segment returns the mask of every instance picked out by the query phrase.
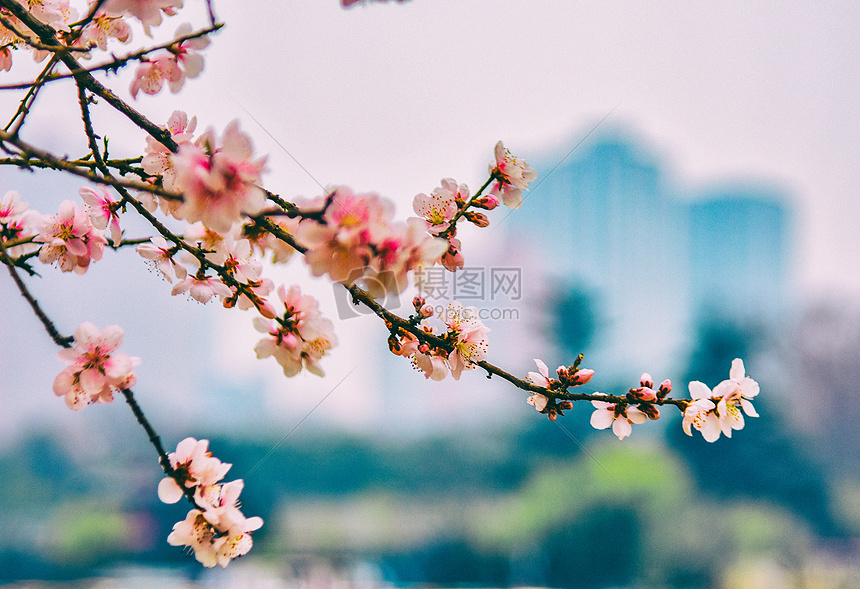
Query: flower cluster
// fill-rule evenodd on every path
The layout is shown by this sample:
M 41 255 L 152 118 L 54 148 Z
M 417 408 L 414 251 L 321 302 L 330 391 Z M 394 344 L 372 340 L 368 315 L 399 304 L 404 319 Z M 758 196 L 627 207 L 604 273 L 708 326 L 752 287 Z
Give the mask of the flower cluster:
M 28 203 L 21 201 L 20 195 L 14 191 L 8 191 L 0 200 L 0 238 L 3 242 L 7 254 L 13 258 L 24 254 L 36 247 L 32 243 L 32 239 L 38 234 L 37 223 L 41 216 L 33 211 L 28 210 Z
M 503 142 L 499 141 L 495 147 L 495 166 L 490 163 L 490 174 L 496 180 L 490 193 L 500 198 L 505 205 L 511 208 L 519 208 L 523 202 L 522 191 L 528 188 L 526 187 L 537 178 L 537 172 L 524 161 L 519 160 L 504 148 Z
M 247 553 L 253 545 L 252 533 L 263 525 L 263 520 L 258 517 L 246 518 L 239 508 L 238 499 L 245 483 L 240 479 L 226 483 L 220 483 L 231 466 L 212 456 L 208 449 L 208 441 L 188 437 L 179 443 L 176 450 L 167 456 L 173 473 L 158 484 L 158 496 L 165 503 L 172 504 L 177 502 L 184 496 L 192 497 L 195 508 L 189 511 L 185 519 L 175 524 L 167 539 L 168 543 L 174 546 L 186 546 L 192 549 L 197 560 L 206 567 L 227 566 L 231 560 Z
M 654 381 L 650 374 L 644 373 L 640 378 L 640 386 L 629 390 L 625 402 L 612 403 L 600 401 L 591 401 L 595 409 L 590 420 L 591 425 L 597 429 L 606 429 L 611 426 L 613 432 L 620 440 L 632 434 L 632 425 L 644 423 L 648 419 L 656 420 L 661 416 L 656 404 L 666 398 L 673 388 L 670 380 L 664 380 L 655 392 L 654 387 Z
M 203 56 L 196 52 L 209 46 L 209 39 L 204 36 L 173 43 L 165 52 L 152 58 L 144 58 L 138 66 L 130 87 L 130 93 L 134 99 L 141 90 L 146 94 L 153 95 L 159 93 L 166 81 L 171 93 L 177 93 L 183 86 L 186 78 L 195 78 L 202 72 L 204 64 Z M 189 23 L 184 23 L 176 29 L 175 39 L 191 34 L 191 27 Z
M 145 33 L 150 36 L 150 27 L 161 25 L 163 15 L 172 16 L 176 14 L 176 9 L 183 7 L 183 0 L 107 0 L 102 9 L 111 16 L 129 15 L 138 19 L 143 25 Z
M 93 323 L 85 322 L 74 331 L 74 347 L 61 350 L 58 354 L 59 359 L 69 364 L 55 379 L 53 390 L 57 396 L 64 396 L 67 404 L 72 410 L 78 410 L 90 403 L 108 403 L 112 401 L 114 391 L 130 388 L 137 381 L 132 368 L 140 362 L 138 358 L 115 352 L 122 342 L 123 330 L 118 326 L 108 326 L 101 332 Z
M 159 178 L 162 188 L 170 192 L 178 191 L 175 181 L 175 169 L 173 165 L 173 153 L 166 147 L 152 136 L 147 136 L 145 149 L 141 166 L 146 173 Z M 186 113 L 182 111 L 174 111 L 168 120 L 166 128 L 170 133 L 173 140 L 180 146 L 192 143 L 193 133 L 196 128 L 197 120 L 194 116 L 189 121 Z M 182 201 L 178 199 L 158 199 L 164 213 L 169 214 L 178 219 L 183 219 Z M 146 197 L 151 203 L 155 202 L 156 197 L 146 192 Z M 155 210 L 155 206 L 149 206 L 150 210 Z
M 580 386 L 590 381 L 594 374 L 593 370 L 579 367 L 584 356 L 580 355 L 572 366 L 559 366 L 556 371 L 558 379 L 550 379 L 548 366 L 541 360 L 533 359 L 538 368 L 538 372 L 529 372 L 527 379 L 533 385 L 552 391 L 567 392 L 569 388 Z M 541 393 L 535 393 L 528 398 L 527 402 L 535 407 L 538 412 L 546 414 L 552 422 L 560 415 L 564 415 L 563 411 L 572 409 L 572 402 L 565 400 L 552 399 Z
M 255 349 L 258 359 L 273 356 L 282 367 L 285 375 L 291 377 L 299 373 L 303 366 L 310 372 L 319 376 L 325 375 L 318 361 L 337 343 L 331 320 L 322 317 L 318 307 L 318 301 L 311 296 L 303 295 L 299 286 L 292 286 L 288 291 L 281 285 L 276 293 L 286 308 L 283 314 L 270 320 L 260 317 L 254 318 L 254 325 L 257 330 L 271 337 L 260 340 Z
M 17 2 L 29 11 L 31 15 L 43 23 L 50 26 L 62 34 L 69 31 L 69 24 L 76 15 L 69 5 L 69 0 L 17 0 Z M 10 48 L 32 48 L 27 43 L 12 30 L 0 24 L 0 46 L 4 46 L 0 69 L 11 70 L 12 57 Z M 25 37 L 38 41 L 39 37 L 34 33 L 22 22 L 4 9 L 3 15 L 14 29 Z M 48 51 L 33 48 L 33 57 L 35 61 L 40 62 L 48 56 Z
M 357 283 L 368 291 L 375 298 L 390 294 L 399 294 L 408 284 L 408 273 L 420 266 L 432 266 L 446 250 L 445 242 L 427 233 L 425 221 L 411 219 L 406 223 L 393 222 L 394 207 L 391 202 L 374 194 L 357 194 L 344 187 L 339 187 L 324 197 L 319 197 L 303 208 L 301 221 L 294 230 L 297 243 L 308 249 L 305 260 L 314 275 L 328 274 L 333 281 L 349 285 Z
M 124 44 L 130 42 L 132 34 L 130 25 L 121 16 L 108 14 L 102 6 L 93 18 L 91 22 L 84 27 L 76 44 L 83 47 L 95 47 L 106 52 L 109 38 L 114 38 Z M 90 10 L 95 3 L 99 0 L 90 0 Z
M 464 267 L 465 261 L 461 251 L 462 245 L 457 236 L 456 222 L 462 218 L 478 227 L 487 227 L 490 222 L 486 214 L 473 209 L 494 210 L 501 202 L 512 208 L 518 208 L 522 201 L 521 193 L 536 177 L 536 173 L 527 163 L 512 156 L 499 140 L 495 148 L 495 163 L 490 163 L 490 178 L 488 182 L 493 184 L 490 193 L 483 195 L 479 193 L 470 199 L 468 187 L 464 184 L 459 185 L 452 179 L 448 178 L 441 180 L 441 186 L 433 190 L 429 196 L 423 193 L 416 195 L 413 200 L 413 211 L 426 222 L 428 232 L 445 239 L 448 246 L 438 261 L 443 267 L 452 272 Z
M 109 191 L 102 185 L 92 187 L 87 186 L 79 188 L 79 194 L 86 205 L 85 211 L 89 216 L 92 225 L 96 230 L 104 231 L 110 226 L 111 240 L 114 246 L 120 245 L 122 237 L 122 231 L 119 224 L 118 203 L 114 200 Z
M 173 183 L 184 199 L 184 217 L 190 224 L 201 220 L 205 226 L 220 233 L 229 233 L 233 224 L 241 220 L 243 214 L 257 214 L 262 210 L 267 196 L 256 184 L 265 168 L 265 157 L 252 162 L 253 150 L 251 139 L 239 129 L 238 123 L 234 121 L 227 126 L 219 145 L 211 128 L 194 142 L 180 143 L 178 152 L 172 157 Z
M 759 384 L 746 374 L 742 359 L 735 359 L 732 363 L 728 379 L 721 382 L 711 391 L 704 383 L 693 381 L 689 383 L 689 390 L 692 400 L 685 409 L 682 424 L 685 433 L 692 436 L 691 427 L 700 431 L 706 441 L 713 442 L 719 438 L 721 433 L 730 438 L 733 430 L 743 429 L 745 423 L 743 413 L 751 417 L 759 417 L 750 400 L 759 394 Z
M 39 219 L 39 233 L 35 238 L 36 242 L 44 243 L 39 254 L 40 261 L 46 264 L 56 263 L 63 273 L 73 271 L 84 275 L 92 260 L 100 260 L 107 240 L 103 236 L 103 232 L 93 225 L 88 214 L 71 201 L 63 201 L 56 216 L 44 216 Z
M 463 370 L 475 369 L 478 362 L 486 359 L 488 350 L 487 334 L 490 330 L 480 321 L 477 307 L 465 307 L 458 302 L 449 303 L 443 319 L 447 331 L 437 335 L 428 321 L 434 311 L 427 305 L 422 297 L 418 296 L 413 302 L 417 313 L 416 319 L 421 332 L 429 337 L 420 338 L 414 333 L 405 329 L 397 330 L 389 339 L 389 346 L 392 352 L 411 359 L 415 368 L 424 372 L 426 378 L 434 380 L 443 380 L 450 373 L 453 378 L 459 380 Z M 433 346 L 425 340 L 436 342 Z

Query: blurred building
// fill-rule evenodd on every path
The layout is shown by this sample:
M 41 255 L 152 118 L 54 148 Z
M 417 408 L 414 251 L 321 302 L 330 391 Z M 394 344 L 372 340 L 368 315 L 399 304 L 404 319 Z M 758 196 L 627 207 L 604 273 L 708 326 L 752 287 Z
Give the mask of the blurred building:
M 778 193 L 766 189 L 740 186 L 715 189 L 699 194 L 689 206 L 689 245 L 691 304 L 696 313 L 706 312 L 730 315 L 741 318 L 752 316 L 775 320 L 790 307 L 787 260 L 789 245 L 788 214 Z
M 508 219 L 520 234 L 526 234 L 535 259 L 547 260 L 547 271 L 562 288 L 577 288 L 593 294 L 597 334 L 589 351 L 589 366 L 610 371 L 625 378 L 647 370 L 661 373 L 678 368 L 686 360 L 692 325 L 701 311 L 740 314 L 778 313 L 786 307 L 788 236 L 788 215 L 776 190 L 729 186 L 686 195 L 664 173 L 665 165 L 651 149 L 624 133 L 613 132 L 591 141 L 553 169 L 568 150 L 544 157 L 535 167 L 540 174 L 522 208 Z

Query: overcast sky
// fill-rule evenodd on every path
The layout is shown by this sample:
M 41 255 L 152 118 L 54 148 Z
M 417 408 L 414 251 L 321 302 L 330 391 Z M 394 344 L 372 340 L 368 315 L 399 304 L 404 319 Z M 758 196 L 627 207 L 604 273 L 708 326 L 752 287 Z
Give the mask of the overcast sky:
M 631 129 L 663 156 L 679 184 L 689 187 L 738 178 L 754 178 L 783 187 L 796 202 L 798 247 L 797 272 L 803 292 L 818 294 L 844 288 L 860 291 L 860 106 L 860 4 L 853 2 L 585 2 L 489 0 L 412 0 L 404 4 L 373 3 L 343 11 L 335 0 L 300 2 L 278 0 L 253 3 L 217 3 L 218 14 L 228 25 L 210 49 L 205 77 L 179 96 L 183 105 L 212 95 L 211 109 L 197 108 L 198 115 L 222 125 L 237 116 L 259 138 L 258 147 L 272 154 L 272 185 L 285 194 L 316 194 L 320 188 L 241 111 L 246 108 L 321 184 L 344 183 L 409 202 L 415 193 L 432 189 L 443 175 L 479 185 L 493 144 L 499 139 L 523 157 L 555 147 L 562 155 L 608 112 L 606 124 Z M 140 99 L 142 107 L 157 100 Z

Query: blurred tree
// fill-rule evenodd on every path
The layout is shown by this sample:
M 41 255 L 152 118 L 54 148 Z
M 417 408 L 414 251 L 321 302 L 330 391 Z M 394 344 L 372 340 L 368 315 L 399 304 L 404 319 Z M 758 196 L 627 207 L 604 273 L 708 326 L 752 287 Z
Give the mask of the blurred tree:
M 569 283 L 561 283 L 550 296 L 549 308 L 549 315 L 551 319 L 551 327 L 550 331 L 553 341 L 560 349 L 565 357 L 574 357 L 578 354 L 587 350 L 592 340 L 598 320 L 596 315 L 595 296 L 589 291 L 581 286 L 575 286 Z
M 723 499 L 745 497 L 772 501 L 789 509 L 809 522 L 817 533 L 824 536 L 840 535 L 845 532 L 832 515 L 829 498 L 830 488 L 822 462 L 811 452 L 801 432 L 792 427 L 784 412 L 777 387 L 770 383 L 760 382 L 761 388 L 769 393 L 756 398 L 755 405 L 760 417 L 746 419 L 744 429 L 736 433 L 737 440 L 729 440 L 724 437 L 713 443 L 706 442 L 699 436 L 686 436 L 680 427 L 668 427 L 666 440 L 684 456 L 703 492 Z M 697 341 L 687 372 L 711 387 L 728 378 L 728 368 L 734 358 L 747 358 L 747 371 L 754 373 L 755 355 L 763 352 L 767 340 L 765 327 L 748 323 L 744 324 L 705 314 L 699 324 Z M 795 391 L 786 391 L 783 396 L 793 395 Z

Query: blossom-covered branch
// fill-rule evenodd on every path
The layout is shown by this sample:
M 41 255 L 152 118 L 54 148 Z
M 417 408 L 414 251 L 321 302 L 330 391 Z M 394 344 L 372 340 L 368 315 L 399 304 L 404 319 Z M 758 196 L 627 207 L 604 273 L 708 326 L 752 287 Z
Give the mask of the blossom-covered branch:
M 37 61 L 50 59 L 34 82 L 0 87 L 27 90 L 0 139 L 0 146 L 8 155 L 0 164 L 65 172 L 89 181 L 77 191 L 80 200 L 63 200 L 55 214 L 40 214 L 12 190 L 0 198 L 0 260 L 53 340 L 64 348 L 58 357 L 68 365 L 55 379 L 54 390 L 75 411 L 94 403 L 108 403 L 120 392 L 155 448 L 166 477 L 158 486 L 158 497 L 171 504 L 186 497 L 194 507 L 167 538 L 170 544 L 189 547 L 204 566 L 225 565 L 248 551 L 262 519 L 242 516 L 238 501 L 243 481 L 221 482 L 230 466 L 211 456 L 207 441 L 187 437 L 169 455 L 131 392 L 137 359 L 118 352 L 123 330 L 82 323 L 71 337 L 62 337 L 29 292 L 16 269 L 32 270 L 31 259 L 82 275 L 103 257 L 105 247 L 136 246 L 136 252 L 171 285 L 170 293 L 251 312 L 251 323 L 263 336 L 254 349 L 259 358 L 274 358 L 288 378 L 305 371 L 323 377 L 328 354 L 338 343 L 333 322 L 321 313 L 319 302 L 296 285 L 277 285 L 263 274 L 263 260 L 285 265 L 298 253 L 314 276 L 323 276 L 347 289 L 354 303 L 366 306 L 386 325 L 388 350 L 409 360 L 427 379 L 438 381 L 480 369 L 530 394 L 525 401 L 553 421 L 581 400 L 593 403 L 592 425 L 625 439 L 634 425 L 660 418 L 660 407 L 673 406 L 683 412 L 682 428 L 690 435 L 695 428 L 710 442 L 744 427 L 744 415 L 757 416 L 752 404 L 760 389 L 738 358 L 732 363 L 728 378 L 712 389 L 697 380 L 688 384 L 690 399 L 673 398 L 669 379 L 657 385 L 648 373 L 623 396 L 579 391 L 595 377 L 580 355 L 551 374 L 545 362 L 536 359 L 537 370 L 522 378 L 490 362 L 490 329 L 481 322 L 477 309 L 454 301 L 438 312 L 420 295 L 413 299 L 413 313 L 403 318 L 379 303 L 388 295 L 401 295 L 414 285 L 417 273 L 436 265 L 451 273 L 465 268 L 465 248 L 457 236 L 458 223 L 487 227 L 497 206 L 517 209 L 538 172 L 497 142 L 484 184 L 473 194 L 467 185 L 445 177 L 431 192 L 415 194 L 412 218 L 396 220 L 392 201 L 373 193 L 358 193 L 345 186 L 331 187 L 315 198 L 290 202 L 262 187 L 268 159 L 255 153 L 251 137 L 234 120 L 220 133 L 212 127 L 197 135 L 197 118 L 176 110 L 162 127 L 155 124 L 93 76 L 137 62 L 130 97 L 158 94 L 165 85 L 174 93 L 202 72 L 210 33 L 219 29 L 211 2 L 207 0 L 208 26 L 195 32 L 184 22 L 170 41 L 86 68 L 80 62 L 116 42 L 127 44 L 131 38 L 127 17 L 138 20 L 147 34 L 182 7 L 182 0 L 91 0 L 85 17 L 75 22 L 66 0 L 44 0 L 37 4 L 14 0 L 0 0 L 0 69 L 10 70 L 12 51 L 29 50 Z M 40 90 L 50 81 L 73 78 L 88 153 L 72 160 L 23 141 L 19 134 Z M 145 133 L 139 154 L 112 159 L 91 114 L 97 96 Z M 122 218 L 133 211 L 154 230 L 147 239 L 125 239 Z M 53 73 L 62 64 L 68 73 Z

